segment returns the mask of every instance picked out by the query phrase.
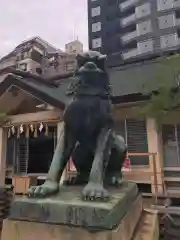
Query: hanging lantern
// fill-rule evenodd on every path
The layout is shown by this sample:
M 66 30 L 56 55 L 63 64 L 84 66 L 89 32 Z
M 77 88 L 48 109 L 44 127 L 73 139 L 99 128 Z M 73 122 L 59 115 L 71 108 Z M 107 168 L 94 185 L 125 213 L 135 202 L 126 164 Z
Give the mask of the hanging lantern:
M 30 131 L 33 132 L 34 132 L 34 125 L 32 124 L 28 127 L 30 127 Z
M 11 129 L 8 129 L 8 138 L 12 137 L 11 136 Z
M 11 128 L 11 132 L 14 136 L 15 132 L 15 127 L 13 125 Z
M 42 123 L 40 123 L 39 130 L 41 133 L 44 127 Z
M 22 124 L 21 123 L 19 130 L 21 135 L 24 131 L 24 128 Z

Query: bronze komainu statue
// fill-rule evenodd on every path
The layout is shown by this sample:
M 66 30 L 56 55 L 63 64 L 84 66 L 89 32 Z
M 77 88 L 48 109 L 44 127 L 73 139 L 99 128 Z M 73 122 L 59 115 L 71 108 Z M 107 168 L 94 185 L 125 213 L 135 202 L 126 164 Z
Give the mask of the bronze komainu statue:
M 74 74 L 72 83 L 69 86 L 67 94 L 72 96 L 72 101 L 66 108 L 64 112 L 64 122 L 58 142 L 49 171 L 46 182 L 43 185 L 32 188 L 29 191 L 30 196 L 45 197 L 49 195 L 54 194 L 59 191 L 59 183 L 63 172 L 70 158 L 71 157 L 77 170 L 77 176 L 74 180 L 74 184 L 86 184 L 82 193 L 83 199 L 88 200 L 104 199 L 108 198 L 108 191 L 105 189 L 106 185 L 117 185 L 121 183 L 122 177 L 121 170 L 127 151 L 124 139 L 121 136 L 117 135 L 113 129 L 113 122 L 111 114 L 111 89 L 109 83 L 108 75 L 105 68 L 105 62 L 106 56 L 102 55 L 99 52 L 91 51 L 77 56 L 77 69 Z

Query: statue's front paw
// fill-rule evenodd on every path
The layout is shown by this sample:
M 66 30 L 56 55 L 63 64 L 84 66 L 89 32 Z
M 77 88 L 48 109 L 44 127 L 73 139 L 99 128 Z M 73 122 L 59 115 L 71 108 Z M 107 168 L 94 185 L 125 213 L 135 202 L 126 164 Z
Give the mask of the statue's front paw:
M 92 201 L 101 200 L 105 201 L 108 200 L 109 196 L 109 194 L 107 190 L 105 189 L 104 188 L 101 184 L 89 183 L 88 183 L 83 190 L 82 195 L 83 195 L 83 199 L 87 201 Z
M 41 198 L 46 197 L 50 195 L 52 195 L 58 192 L 59 188 L 59 187 L 58 183 L 51 181 L 46 181 L 43 185 L 32 187 L 29 189 L 28 194 L 29 197 L 39 197 Z

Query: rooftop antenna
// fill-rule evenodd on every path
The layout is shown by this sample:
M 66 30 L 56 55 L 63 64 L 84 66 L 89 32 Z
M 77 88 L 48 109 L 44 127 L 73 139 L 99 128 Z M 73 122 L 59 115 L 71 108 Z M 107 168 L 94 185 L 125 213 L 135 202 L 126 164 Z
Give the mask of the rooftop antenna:
M 75 32 L 76 34 L 75 28 L 75 24 L 73 24 L 73 41 L 75 41 L 75 34 L 76 36 Z

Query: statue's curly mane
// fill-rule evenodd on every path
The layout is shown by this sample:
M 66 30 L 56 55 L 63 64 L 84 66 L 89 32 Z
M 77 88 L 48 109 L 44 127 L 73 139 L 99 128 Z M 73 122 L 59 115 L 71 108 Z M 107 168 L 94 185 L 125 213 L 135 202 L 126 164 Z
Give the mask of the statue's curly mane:
M 100 89 L 100 85 L 101 85 L 102 91 L 107 97 L 107 95 L 111 96 L 111 90 L 109 82 L 109 80 L 105 65 L 106 55 L 103 55 L 98 52 L 94 51 L 90 51 L 82 54 L 78 54 L 76 57 L 77 61 L 77 67 L 71 82 L 67 90 L 67 95 L 72 95 L 77 94 L 77 90 L 86 82 L 88 82 L 88 88 L 95 88 L 95 84 L 96 86 L 97 84 Z M 88 80 L 93 78 L 93 81 Z M 99 86 L 97 82 L 101 83 Z M 86 83 L 86 87 L 87 89 L 87 85 Z

